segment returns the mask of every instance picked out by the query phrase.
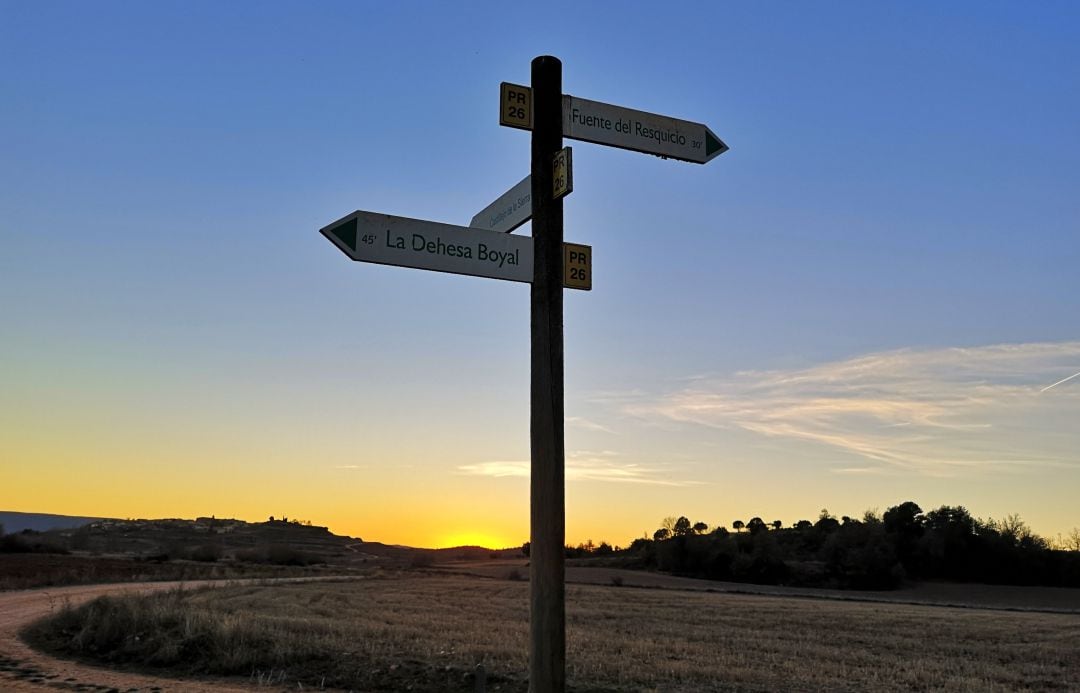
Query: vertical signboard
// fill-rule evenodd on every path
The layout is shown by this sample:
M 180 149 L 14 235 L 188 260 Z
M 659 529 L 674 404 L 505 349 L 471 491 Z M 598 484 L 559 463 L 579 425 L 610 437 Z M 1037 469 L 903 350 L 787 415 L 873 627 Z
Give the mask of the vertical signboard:
M 563 242 L 563 286 L 571 289 L 592 290 L 592 246 Z
M 500 125 L 528 130 L 532 129 L 533 122 L 532 115 L 532 91 L 530 87 L 504 82 L 500 84 Z
M 572 160 L 572 148 L 566 147 L 557 152 L 553 160 L 553 199 L 558 199 L 565 196 L 573 191 Z

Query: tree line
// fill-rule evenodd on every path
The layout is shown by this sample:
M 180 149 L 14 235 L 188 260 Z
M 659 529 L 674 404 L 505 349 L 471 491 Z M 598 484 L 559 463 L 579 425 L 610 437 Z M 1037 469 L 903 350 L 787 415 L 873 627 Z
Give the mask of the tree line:
M 654 534 L 634 540 L 627 549 L 588 547 L 567 548 L 568 557 L 611 555 L 622 566 L 659 570 L 681 575 L 744 582 L 858 589 L 893 589 L 908 581 L 929 580 L 1080 587 L 1080 531 L 1076 530 L 1055 545 L 1032 532 L 1017 514 L 1000 520 L 975 518 L 962 506 L 943 506 L 925 513 L 916 502 L 908 501 L 887 509 L 882 515 L 868 510 L 861 518 L 835 517 L 823 509 L 816 521 L 801 520 L 786 529 L 780 521 L 767 522 L 759 517 L 731 522 L 731 529 L 693 522 L 685 516 L 665 518 Z

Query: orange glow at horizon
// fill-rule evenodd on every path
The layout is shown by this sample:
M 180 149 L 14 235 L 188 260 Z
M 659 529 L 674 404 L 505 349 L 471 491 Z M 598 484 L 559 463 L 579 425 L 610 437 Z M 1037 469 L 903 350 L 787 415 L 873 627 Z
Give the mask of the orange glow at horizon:
M 492 532 L 478 531 L 462 531 L 448 534 L 436 540 L 432 548 L 450 548 L 462 546 L 476 546 L 493 549 L 511 548 L 515 546 L 519 546 L 521 542 L 515 542 L 500 537 Z

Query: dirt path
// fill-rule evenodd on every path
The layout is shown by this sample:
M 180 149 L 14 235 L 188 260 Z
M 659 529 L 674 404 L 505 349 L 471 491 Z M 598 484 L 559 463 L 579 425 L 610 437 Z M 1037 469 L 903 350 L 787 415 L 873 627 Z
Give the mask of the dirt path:
M 77 605 L 102 595 L 125 592 L 147 593 L 172 589 L 180 586 L 195 587 L 253 582 L 249 580 L 234 581 L 213 581 L 130 583 L 65 587 L 7 592 L 0 592 L 0 691 L 27 691 L 66 690 L 90 692 L 123 691 L 127 693 L 220 692 L 228 693 L 255 690 L 256 684 L 245 685 L 234 680 L 209 679 L 181 681 L 174 679 L 116 671 L 53 658 L 30 648 L 18 638 L 19 630 L 33 621 L 46 616 L 66 603 Z M 313 578 L 296 578 L 279 581 L 307 581 Z

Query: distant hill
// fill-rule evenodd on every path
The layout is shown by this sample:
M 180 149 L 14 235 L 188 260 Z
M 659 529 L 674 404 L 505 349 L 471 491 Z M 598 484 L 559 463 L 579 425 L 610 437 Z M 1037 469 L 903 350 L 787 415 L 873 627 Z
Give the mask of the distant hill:
M 364 541 L 358 537 L 335 535 L 326 527 L 282 518 L 265 522 L 247 522 L 242 520 L 210 517 L 191 519 L 132 519 L 96 518 L 32 513 L 0 512 L 0 520 L 6 533 L 13 534 L 28 530 L 46 533 L 49 544 L 74 552 L 159 560 L 198 557 L 215 560 L 220 558 L 247 561 L 264 561 L 272 554 L 281 559 L 339 564 L 368 563 L 403 565 L 429 565 L 434 562 L 473 561 L 520 556 L 520 548 L 502 549 L 468 546 L 439 549 L 426 549 Z
M 37 513 L 28 513 L 8 511 L 0 511 L 0 523 L 5 533 L 16 533 L 27 529 L 40 532 L 64 529 L 73 529 L 107 518 L 68 516 L 64 515 Z

